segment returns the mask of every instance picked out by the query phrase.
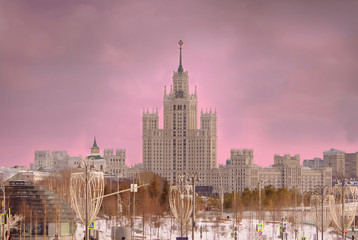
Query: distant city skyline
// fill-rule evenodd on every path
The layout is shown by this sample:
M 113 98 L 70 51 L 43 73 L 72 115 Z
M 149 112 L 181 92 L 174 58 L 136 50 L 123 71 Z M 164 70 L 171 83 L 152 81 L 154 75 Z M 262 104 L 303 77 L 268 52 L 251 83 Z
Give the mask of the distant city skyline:
M 86 1 L 34 1 L 4 1 L 0 10 L 0 60 L 0 142 L 1 166 L 28 165 L 33 162 L 35 150 L 65 150 L 71 155 L 88 156 L 95 135 L 102 153 L 104 148 L 126 148 L 127 164 L 131 165 L 141 162 L 142 130 L 142 109 L 158 109 L 160 129 L 163 127 L 163 102 L 164 86 L 170 87 L 172 72 L 178 68 L 178 41 L 183 40 L 183 67 L 189 74 L 191 93 L 197 85 L 198 111 L 203 107 L 211 107 L 217 111 L 218 145 L 218 163 L 223 165 L 230 156 L 230 148 L 250 148 L 254 150 L 254 162 L 264 167 L 273 163 L 274 154 L 300 154 L 302 160 L 323 157 L 323 152 L 333 148 L 348 152 L 358 152 L 358 45 L 358 1 L 316 1 L 312 2 L 294 1 L 239 1 L 229 0 L 224 3 L 215 0 L 169 2 L 153 0 L 149 2 L 123 1 L 90 2 Z

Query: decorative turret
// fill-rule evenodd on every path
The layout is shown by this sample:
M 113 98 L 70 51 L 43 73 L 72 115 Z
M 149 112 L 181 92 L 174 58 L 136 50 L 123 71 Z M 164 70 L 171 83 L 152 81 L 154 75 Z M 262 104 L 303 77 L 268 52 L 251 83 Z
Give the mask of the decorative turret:
M 94 140 L 93 145 L 91 149 L 91 154 L 98 154 L 99 152 L 99 148 L 96 141 L 96 137 L 94 137 Z

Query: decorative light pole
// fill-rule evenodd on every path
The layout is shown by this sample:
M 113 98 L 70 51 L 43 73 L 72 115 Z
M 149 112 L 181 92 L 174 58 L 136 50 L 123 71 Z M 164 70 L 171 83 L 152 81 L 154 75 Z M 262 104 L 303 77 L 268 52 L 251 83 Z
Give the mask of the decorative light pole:
M 234 178 L 235 180 L 234 197 L 234 240 L 237 240 L 237 215 L 236 206 L 237 208 L 236 203 L 236 194 L 237 188 L 238 176 L 236 172 L 236 171 L 235 169 L 235 174 Z
M 2 181 L 0 181 L 0 185 L 3 193 L 2 210 L 2 214 L 5 214 L 6 216 L 6 207 L 5 202 L 6 204 L 5 199 L 6 199 L 5 196 L 5 187 Z M 5 224 L 2 224 L 2 239 L 5 240 Z
M 180 224 L 181 226 L 181 237 L 183 237 L 183 224 L 187 221 L 190 216 L 192 210 L 193 204 L 193 200 L 190 196 L 191 186 L 185 185 L 184 184 L 184 176 L 178 176 L 179 180 L 179 181 L 178 185 L 175 185 L 170 187 L 170 191 L 169 198 L 170 208 L 174 216 Z
M 324 240 L 323 236 L 324 234 L 324 215 L 323 217 L 324 209 L 324 202 L 325 198 L 324 193 L 325 188 L 329 187 L 325 185 L 323 186 L 317 186 L 320 191 L 321 195 L 321 239 Z M 318 236 L 317 237 L 318 239 Z
M 90 222 L 95 218 L 99 210 L 102 203 L 104 191 L 104 181 L 103 172 L 96 172 L 90 171 L 88 162 L 82 159 L 82 163 L 85 168 L 85 172 L 77 172 L 71 174 L 70 188 L 71 198 L 71 205 L 82 222 L 86 228 L 86 240 L 89 240 L 89 231 L 88 227 Z
M 85 194 L 86 198 L 85 205 L 86 203 L 85 210 L 85 223 L 86 233 L 85 240 L 89 240 L 89 231 L 88 210 L 88 163 L 84 161 L 83 160 L 85 167 Z
M 132 236 L 134 240 L 134 233 L 135 221 L 134 223 L 135 219 L 135 193 L 136 193 L 138 188 L 138 184 L 131 184 L 131 192 L 133 192 L 133 209 L 132 224 Z
M 201 181 L 201 179 L 199 177 L 197 172 L 192 172 L 194 173 L 189 173 L 187 177 L 187 181 L 190 182 L 191 180 L 192 184 L 192 196 L 193 202 L 192 219 L 192 240 L 196 239 L 195 238 L 194 236 L 195 230 L 195 187 L 196 181 Z
M 327 195 L 325 195 L 325 190 L 327 187 L 326 185 L 322 186 L 323 185 L 317 185 L 319 186 L 315 186 L 316 191 L 315 189 L 316 195 L 311 196 L 310 204 L 313 208 L 315 212 L 313 216 L 314 216 L 314 219 L 316 227 L 316 234 L 318 239 L 318 233 L 319 229 L 321 231 L 322 239 L 323 240 L 324 230 L 328 227 L 331 222 L 331 219 L 330 214 L 327 213 L 328 203 L 328 199 L 329 199 Z M 321 211 L 320 213 L 318 212 Z
M 342 180 L 340 185 L 338 184 L 330 189 L 329 201 L 330 211 L 332 217 L 337 227 L 342 233 L 342 239 L 345 240 L 345 233 L 349 228 L 353 221 L 357 210 L 358 191 L 356 187 L 351 187 L 349 182 Z
M 219 175 L 220 181 L 220 188 L 219 186 L 220 195 L 221 211 L 221 216 L 223 219 L 223 215 L 224 201 L 224 194 L 223 192 L 224 188 L 223 190 L 222 176 L 220 170 L 220 168 L 218 168 Z
M 261 187 L 264 182 L 264 180 L 259 180 L 258 184 L 259 198 L 259 220 L 260 224 L 262 221 L 262 215 L 261 211 L 262 207 L 261 194 Z
M 297 233 L 298 233 L 297 226 L 297 217 L 296 219 L 297 215 L 297 190 L 294 186 L 294 191 L 295 203 L 294 218 L 294 225 L 295 229 L 294 230 L 295 236 L 295 240 L 297 240 L 297 236 L 298 238 Z
M 345 212 L 344 214 L 345 196 L 346 190 L 345 186 L 346 182 L 344 178 L 342 181 L 341 187 L 342 185 L 342 239 L 345 240 L 345 229 L 344 218 Z M 350 182 L 348 182 L 347 184 L 349 187 L 350 183 Z

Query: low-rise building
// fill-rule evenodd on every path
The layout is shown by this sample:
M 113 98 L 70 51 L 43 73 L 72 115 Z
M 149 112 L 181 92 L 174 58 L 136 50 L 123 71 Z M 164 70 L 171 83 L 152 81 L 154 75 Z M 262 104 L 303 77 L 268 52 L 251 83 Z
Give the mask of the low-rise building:
M 95 136 L 94 138 L 93 144 L 91 148 L 91 152 L 86 158 L 92 170 L 101 171 L 108 174 L 115 175 L 122 178 L 127 177 L 126 154 L 125 149 L 116 149 L 116 152 L 114 153 L 113 149 L 104 149 L 104 153 L 103 156 L 100 152 L 100 149 L 97 144 Z M 71 156 L 65 151 L 54 151 L 44 150 L 40 151 L 36 150 L 35 153 L 34 164 L 31 164 L 31 170 L 36 171 L 36 170 L 48 172 L 49 171 L 57 171 L 69 168 L 78 168 L 83 160 L 82 156 Z
M 68 203 L 61 199 L 59 195 L 54 193 L 54 191 L 50 190 L 45 186 L 34 185 L 31 181 L 19 180 L 21 181 L 10 181 L 8 185 L 6 185 L 6 204 L 5 209 L 11 208 L 11 214 L 20 214 L 25 217 L 22 223 L 23 225 L 21 235 L 29 235 L 29 232 L 35 235 L 45 235 L 47 239 L 50 236 L 54 237 L 57 233 L 60 236 L 71 236 L 74 223 L 74 213 Z M 28 230 L 33 227 L 32 231 Z
M 332 186 L 332 170 L 330 167 L 326 167 L 311 169 L 312 168 L 303 167 L 301 173 L 302 171 L 302 192 L 311 192 L 317 190 L 317 186 L 328 186 L 328 187 Z
M 116 176 L 125 177 L 126 175 L 127 170 L 126 161 L 126 153 L 125 149 L 116 149 L 116 152 L 114 153 L 113 149 L 104 149 L 104 158 L 106 162 L 106 172 L 109 174 L 118 175 Z
M 31 170 L 51 171 L 54 170 L 62 170 L 68 168 L 75 168 L 79 165 L 82 158 L 81 156 L 69 156 L 69 154 L 65 151 L 53 151 L 51 152 L 48 150 L 37 151 L 39 150 L 35 151 L 34 164 L 31 164 Z
M 217 168 L 211 170 L 211 184 L 213 187 L 213 193 L 220 193 L 222 187 L 224 193 L 227 192 L 234 192 L 232 191 L 243 192 L 247 188 L 253 190 L 257 186 L 259 178 L 259 173 L 260 167 L 253 163 L 253 149 L 232 149 L 230 159 L 225 166 L 220 166 Z
M 211 183 L 213 187 L 213 193 L 219 193 L 221 192 L 228 193 L 235 191 L 242 193 L 246 188 L 252 190 L 258 188 L 258 183 L 262 181 L 262 186 L 266 186 L 270 185 L 276 188 L 296 189 L 300 192 L 312 191 L 315 187 L 324 185 L 331 186 L 332 170 L 330 167 L 324 167 L 312 169 L 300 165 L 300 156 L 282 155 L 284 156 L 276 155 L 274 157 L 274 164 L 268 168 L 261 168 L 253 163 L 253 150 L 249 149 L 240 150 L 234 148 L 231 152 L 231 157 L 227 164 L 211 171 Z

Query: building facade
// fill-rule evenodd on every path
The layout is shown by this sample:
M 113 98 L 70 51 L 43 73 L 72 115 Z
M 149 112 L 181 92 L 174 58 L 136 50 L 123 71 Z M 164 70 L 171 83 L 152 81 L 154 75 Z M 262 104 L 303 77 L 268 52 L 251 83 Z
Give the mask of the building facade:
M 35 151 L 34 162 L 34 163 L 31 168 L 33 170 L 61 170 L 67 168 L 73 168 L 78 167 L 79 164 L 82 158 L 81 156 L 69 156 L 67 152 L 68 151 L 52 151 L 52 153 L 48 150 L 44 150 L 42 151 Z
M 126 153 L 125 149 L 116 149 L 116 150 L 115 154 L 113 149 L 104 149 L 104 158 L 106 162 L 106 172 L 109 174 L 116 175 L 123 178 L 127 175 L 126 157 Z
M 334 179 L 338 179 L 345 178 L 345 173 L 346 175 L 345 168 L 345 152 L 331 148 L 329 151 L 324 151 L 323 154 L 323 162 L 325 167 L 331 167 L 332 169 L 332 176 Z
M 209 182 L 209 173 L 211 169 L 216 168 L 217 164 L 217 123 L 216 110 L 201 111 L 200 124 L 200 129 L 197 125 L 197 105 L 198 101 L 196 87 L 194 93 L 190 93 L 189 88 L 189 76 L 187 71 L 184 71 L 182 64 L 182 41 L 179 41 L 180 53 L 178 70 L 174 72 L 172 78 L 173 82 L 168 93 L 164 87 L 163 106 L 164 125 L 163 129 L 159 129 L 159 123 L 158 110 L 149 112 L 148 109 L 143 111 L 142 128 L 142 153 L 144 169 L 155 173 L 167 179 L 172 184 L 176 182 L 177 176 L 189 172 L 197 172 L 202 180 L 198 185 L 207 185 Z
M 86 159 L 88 162 L 90 169 L 98 171 L 106 172 L 106 161 L 102 155 L 100 154 L 100 150 L 97 144 L 96 139 L 94 136 L 94 140 L 93 145 L 91 148 L 91 152 L 86 158 Z
M 253 190 L 258 188 L 258 183 L 262 182 L 262 187 L 271 185 L 277 189 L 284 187 L 288 189 L 297 189 L 300 193 L 305 192 L 312 191 L 318 186 L 332 186 L 332 169 L 329 167 L 324 167 L 312 169 L 300 165 L 300 156 L 298 155 L 293 156 L 289 155 L 280 156 L 275 154 L 274 159 L 274 164 L 269 168 L 261 168 L 253 163 L 253 149 L 233 149 L 231 152 L 231 157 L 225 166 L 220 166 L 216 169 L 212 169 L 211 174 L 211 185 L 212 183 L 214 193 L 230 193 L 235 190 L 240 193 L 246 189 Z
M 278 188 L 286 187 L 286 188 L 290 189 L 294 188 L 299 189 L 301 189 L 302 179 L 301 167 L 300 162 L 300 156 L 298 155 L 291 156 L 287 154 L 283 156 L 277 155 L 274 156 L 274 164 L 271 168 L 275 169 L 280 172 L 281 178 L 281 186 L 278 186 Z
M 253 149 L 232 149 L 230 159 L 225 166 L 221 165 L 217 168 L 211 169 L 211 184 L 213 187 L 213 193 L 220 193 L 221 191 L 225 193 L 230 193 L 234 191 L 239 192 L 243 192 L 247 188 L 251 190 L 256 189 L 259 179 L 259 172 L 261 168 L 253 163 Z
M 346 153 L 345 156 L 345 177 L 347 178 L 351 178 L 356 179 L 358 175 L 358 160 L 357 162 L 358 156 L 358 152 L 354 153 Z
M 316 191 L 318 186 L 328 186 L 328 187 L 332 186 L 332 168 L 330 167 L 325 167 L 312 169 L 305 167 L 303 167 L 301 171 L 302 175 L 302 192 L 311 192 Z
M 320 168 L 324 167 L 323 160 L 324 159 L 318 158 L 313 158 L 315 159 L 304 160 L 303 162 L 303 166 L 306 167 L 314 169 L 319 168 Z
M 104 155 L 100 154 L 100 149 L 97 144 L 96 138 L 94 137 L 93 145 L 92 145 L 90 154 L 86 158 L 89 163 L 90 167 L 94 170 L 101 171 L 108 174 L 115 175 L 122 178 L 127 177 L 126 154 L 125 149 L 116 149 L 116 152 L 112 149 L 104 149 Z M 42 151 L 35 151 L 34 164 L 31 164 L 31 170 L 50 171 L 55 171 L 62 170 L 68 168 L 77 168 L 80 166 L 83 159 L 81 156 L 71 156 L 65 151 L 53 151 L 46 150 Z

